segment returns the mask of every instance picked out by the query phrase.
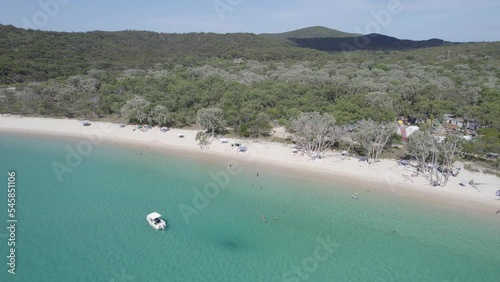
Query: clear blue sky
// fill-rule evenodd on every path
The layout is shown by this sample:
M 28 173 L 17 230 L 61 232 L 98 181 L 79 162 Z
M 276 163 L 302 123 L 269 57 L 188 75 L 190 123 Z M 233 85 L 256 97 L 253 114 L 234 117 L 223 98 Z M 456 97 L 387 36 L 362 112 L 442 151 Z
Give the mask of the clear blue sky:
M 317 0 L 171 0 L 145 0 L 141 1 L 125 0 L 27 0 L 17 1 L 3 0 L 0 6 L 0 23 L 23 27 L 29 26 L 44 30 L 64 31 L 121 30 L 147 30 L 161 32 L 215 32 L 219 33 L 238 32 L 264 33 L 289 31 L 300 28 L 319 25 L 344 31 L 364 34 L 375 32 L 406 39 L 422 39 L 439 38 L 452 41 L 500 41 L 500 0 Z M 389 11 L 388 4 L 396 7 Z M 48 8 L 43 8 L 43 3 L 48 3 Z M 385 15 L 377 18 L 376 14 Z

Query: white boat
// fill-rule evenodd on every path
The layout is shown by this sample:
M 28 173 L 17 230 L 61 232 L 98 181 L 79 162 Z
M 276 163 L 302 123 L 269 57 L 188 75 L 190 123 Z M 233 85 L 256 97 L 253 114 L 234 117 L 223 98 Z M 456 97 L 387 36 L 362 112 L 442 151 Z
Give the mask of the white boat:
M 166 225 L 165 221 L 162 219 L 160 214 L 156 212 L 150 213 L 152 214 L 147 215 L 147 220 L 150 225 L 154 228 L 158 230 L 161 229 L 165 229 Z

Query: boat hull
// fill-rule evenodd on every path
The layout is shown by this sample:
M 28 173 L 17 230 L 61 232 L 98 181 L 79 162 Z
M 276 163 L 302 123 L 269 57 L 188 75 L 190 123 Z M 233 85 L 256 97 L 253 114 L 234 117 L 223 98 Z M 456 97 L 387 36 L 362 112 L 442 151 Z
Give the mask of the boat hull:
M 146 217 L 146 218 L 148 222 L 151 226 L 152 227 L 158 230 L 167 228 L 166 227 L 166 223 L 161 217 L 161 215 L 155 212 L 150 214 Z

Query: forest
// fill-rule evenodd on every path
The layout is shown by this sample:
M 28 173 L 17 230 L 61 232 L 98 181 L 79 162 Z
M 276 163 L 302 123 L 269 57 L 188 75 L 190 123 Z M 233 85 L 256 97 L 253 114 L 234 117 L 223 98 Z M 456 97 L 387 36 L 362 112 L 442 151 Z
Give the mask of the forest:
M 127 103 L 142 106 L 144 121 L 148 121 L 148 115 L 161 114 L 162 125 L 182 127 L 195 124 L 198 110 L 209 108 L 221 109 L 227 126 L 242 136 L 255 136 L 263 134 L 274 124 L 286 125 L 303 112 L 329 113 L 339 125 L 348 126 L 362 120 L 372 120 L 376 122 L 390 122 L 404 117 L 419 122 L 425 127 L 443 123 L 443 114 L 449 114 L 479 123 L 481 128 L 475 142 L 464 147 L 471 153 L 500 152 L 500 42 L 466 43 L 445 43 L 431 39 L 430 45 L 393 39 L 392 48 L 381 46 L 372 50 L 322 51 L 313 46 L 306 47 L 297 45 L 298 38 L 250 34 L 216 34 L 208 33 L 168 34 L 140 31 L 69 33 L 26 30 L 0 24 L 0 113 L 93 119 L 108 118 L 130 122 L 140 122 L 137 118 L 124 116 L 122 110 Z M 302 40 L 319 41 L 321 46 L 339 38 L 308 38 L 307 32 L 301 32 Z M 344 34 L 344 39 L 353 40 Z

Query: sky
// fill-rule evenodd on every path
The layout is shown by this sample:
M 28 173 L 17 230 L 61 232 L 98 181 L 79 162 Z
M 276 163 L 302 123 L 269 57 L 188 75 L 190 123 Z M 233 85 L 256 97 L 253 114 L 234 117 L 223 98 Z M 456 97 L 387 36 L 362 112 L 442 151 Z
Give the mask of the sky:
M 145 0 L 141 1 L 127 0 L 28 0 L 18 1 L 2 0 L 0 7 L 0 24 L 9 24 L 18 27 L 45 30 L 74 32 L 100 30 L 108 31 L 129 30 L 143 30 L 172 33 L 201 32 L 231 33 L 235 32 L 268 33 L 284 32 L 311 26 L 323 26 L 347 32 L 364 34 L 379 33 L 404 39 L 422 40 L 434 38 L 460 42 L 477 41 L 500 41 L 500 0 L 316 0 L 177 0 Z

